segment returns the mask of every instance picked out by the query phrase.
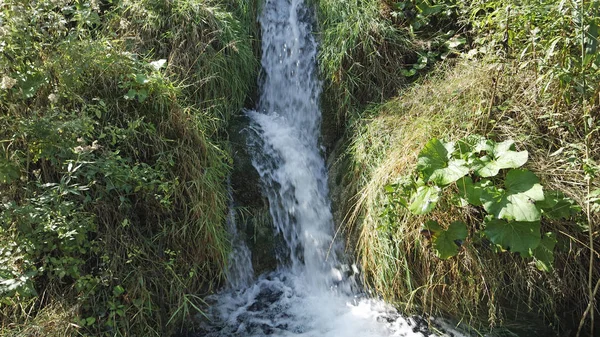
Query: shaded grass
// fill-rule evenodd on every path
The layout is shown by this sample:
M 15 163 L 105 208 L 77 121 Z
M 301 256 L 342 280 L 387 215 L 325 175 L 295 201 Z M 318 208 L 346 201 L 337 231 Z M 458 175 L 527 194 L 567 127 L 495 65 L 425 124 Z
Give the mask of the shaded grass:
M 382 14 L 386 11 L 386 5 L 379 0 L 364 0 L 334 1 L 326 0 L 318 2 L 318 12 L 320 36 L 320 49 L 318 59 L 321 73 L 325 75 L 325 85 L 323 97 L 324 114 L 330 114 L 331 119 L 337 120 L 339 126 L 344 125 L 348 118 L 361 110 L 369 103 L 382 101 L 396 94 L 398 89 L 406 82 L 400 71 L 413 53 L 407 32 L 396 26 Z
M 420 83 L 402 92 L 400 97 L 370 109 L 352 127 L 352 143 L 345 156 L 351 168 L 343 183 L 347 185 L 346 193 L 355 195 L 345 207 L 351 211 L 345 222 L 365 273 L 366 280 L 376 291 L 408 312 L 456 317 L 479 328 L 502 326 L 537 329 L 544 326 L 565 333 L 574 327 L 569 325 L 579 318 L 586 305 L 586 284 L 589 250 L 586 244 L 587 235 L 578 229 L 578 220 L 543 222 L 543 230 L 557 233 L 559 242 L 555 254 L 555 271 L 548 273 L 541 272 L 525 260 L 511 254 L 495 254 L 490 247 L 465 244 L 456 258 L 441 260 L 434 256 L 427 239 L 420 233 L 426 218 L 446 224 L 459 219 L 475 227 L 483 220 L 477 209 L 458 209 L 446 203 L 427 217 L 412 216 L 405 209 L 397 209 L 394 220 L 382 216 L 387 201 L 384 186 L 407 174 L 414 172 L 418 152 L 433 136 L 455 141 L 469 134 L 478 133 L 497 140 L 514 139 L 520 149 L 528 149 L 530 157 L 527 167 L 537 174 L 546 188 L 563 191 L 582 206 L 585 202 L 584 176 L 578 158 L 583 135 L 571 130 L 581 128 L 582 118 L 576 105 L 558 111 L 551 99 L 545 99 L 536 88 L 536 74 L 509 64 L 493 64 L 485 66 L 477 62 L 461 61 L 455 66 L 440 70 Z M 600 158 L 597 143 L 594 148 L 593 158 Z M 595 280 L 600 276 L 600 270 L 594 269 Z

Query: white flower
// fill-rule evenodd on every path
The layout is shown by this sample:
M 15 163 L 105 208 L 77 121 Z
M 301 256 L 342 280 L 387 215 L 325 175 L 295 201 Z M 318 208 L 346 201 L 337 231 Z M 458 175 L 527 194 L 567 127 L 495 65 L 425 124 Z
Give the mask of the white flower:
M 130 23 L 126 20 L 124 19 L 120 19 L 119 26 L 119 28 L 123 30 L 127 30 L 129 26 Z
M 14 79 L 6 75 L 2 77 L 2 81 L 0 83 L 0 89 L 8 90 L 12 88 L 16 83 L 17 82 L 16 79 Z
M 99 5 L 97 0 L 91 0 L 90 2 L 90 6 L 92 10 L 97 11 L 99 11 Z
M 52 103 L 56 103 L 58 100 L 58 96 L 55 94 L 53 93 L 48 96 L 48 100 Z
M 97 140 L 94 140 L 92 143 L 91 148 L 92 150 L 96 150 L 100 148 L 100 145 L 99 145 Z

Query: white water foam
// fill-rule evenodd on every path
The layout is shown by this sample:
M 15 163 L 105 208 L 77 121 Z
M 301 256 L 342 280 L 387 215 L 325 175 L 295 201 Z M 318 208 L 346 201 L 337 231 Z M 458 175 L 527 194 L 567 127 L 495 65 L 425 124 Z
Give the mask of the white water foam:
M 203 335 L 212 337 L 239 336 L 373 337 L 388 336 L 426 336 L 434 335 L 411 318 L 404 318 L 391 306 L 379 300 L 369 298 L 360 291 L 354 281 L 357 271 L 341 270 L 337 252 L 339 248 L 333 237 L 333 222 L 327 188 L 327 173 L 323 157 L 319 150 L 320 117 L 319 100 L 321 85 L 316 73 L 317 44 L 312 35 L 313 12 L 300 0 L 266 0 L 260 19 L 262 30 L 262 65 L 264 72 L 261 97 L 256 111 L 248 111 L 251 133 L 248 146 L 253 154 L 253 163 L 261 178 L 263 189 L 269 201 L 271 215 L 277 231 L 283 238 L 288 249 L 279 257 L 280 265 L 277 271 L 261 276 L 252 285 L 230 289 L 208 299 L 212 304 L 208 313 L 210 320 L 203 329 Z

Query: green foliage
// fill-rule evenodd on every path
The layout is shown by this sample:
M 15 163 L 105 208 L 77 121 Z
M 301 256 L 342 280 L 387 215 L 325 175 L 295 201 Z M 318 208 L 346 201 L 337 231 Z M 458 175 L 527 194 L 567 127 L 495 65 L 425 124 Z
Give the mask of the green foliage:
M 321 33 L 318 60 L 320 71 L 325 80 L 324 95 L 324 107 L 331 111 L 341 125 L 359 109 L 370 103 L 395 94 L 397 89 L 405 82 L 402 72 L 406 56 L 413 54 L 410 49 L 411 41 L 406 31 L 394 24 L 390 18 L 381 15 L 380 7 L 381 3 L 377 0 L 354 0 L 343 2 L 332 0 L 318 1 L 319 28 Z
M 536 175 L 529 171 L 525 170 L 510 170 L 506 175 L 504 183 L 506 189 L 498 188 L 494 186 L 487 186 L 483 188 L 480 199 L 485 210 L 496 218 L 524 222 L 536 222 L 540 220 L 541 214 L 539 207 L 535 205 L 535 202 L 544 200 L 543 190 Z
M 438 257 L 442 259 L 446 259 L 456 255 L 458 252 L 458 248 L 466 238 L 468 234 L 467 228 L 464 222 L 459 221 L 451 223 L 445 231 L 436 221 L 429 221 L 425 224 L 424 229 L 430 232 L 433 239 L 433 247 Z
M 600 1 L 595 0 L 582 2 L 576 1 L 556 1 L 552 0 L 536 1 L 464 1 L 461 9 L 465 14 L 468 23 L 472 26 L 474 35 L 473 48 L 469 53 L 469 57 L 481 54 L 497 57 L 513 57 L 517 59 L 521 68 L 530 68 L 539 73 L 539 85 L 551 96 L 554 90 L 560 91 L 558 97 L 570 102 L 573 98 L 585 93 L 586 99 L 597 100 L 599 88 L 594 85 L 600 80 L 600 57 L 598 52 L 598 27 L 600 23 Z M 582 35 L 584 37 L 585 57 L 581 58 Z M 585 78 L 580 75 L 586 73 Z
M 441 188 L 437 186 L 430 186 L 424 185 L 417 188 L 414 194 L 410 198 L 411 202 L 408 208 L 414 214 L 426 214 L 433 210 L 440 198 Z
M 428 41 L 424 44 L 416 44 L 416 61 L 406 65 L 401 71 L 402 75 L 406 77 L 411 77 L 422 73 L 436 63 L 458 54 L 468 40 L 461 34 L 461 28 L 456 24 L 459 13 L 459 2 L 454 0 L 413 0 L 394 2 L 392 6 L 390 16 L 397 25 L 407 27 L 412 39 Z
M 501 169 L 517 168 L 522 166 L 528 161 L 528 152 L 524 151 L 518 152 L 514 150 L 514 144 L 512 140 L 508 140 L 497 144 L 480 144 L 480 147 L 474 150 L 485 150 L 490 154 L 479 159 L 479 164 L 476 171 L 476 174 L 482 177 L 489 177 L 496 176 Z
M 533 252 L 534 260 L 538 269 L 547 272 L 553 270 L 554 254 L 554 249 L 557 243 L 556 234 L 548 232 L 543 235 L 541 240 L 538 246 Z
M 32 323 L 45 329 L 35 335 L 161 336 L 173 334 L 206 306 L 200 297 L 220 284 L 228 248 L 225 226 L 227 195 L 225 183 L 230 163 L 224 128 L 229 117 L 241 109 L 253 89 L 258 63 L 254 54 L 255 8 L 246 1 L 133 1 L 11 0 L 0 3 L 0 335 L 27 335 Z M 69 328 L 62 327 L 49 313 L 55 313 Z
M 507 221 L 500 219 L 495 219 L 485 222 L 485 228 L 484 233 L 490 240 L 490 241 L 499 246 L 504 250 L 509 250 L 513 252 L 518 253 L 523 257 L 529 257 L 533 249 L 535 249 L 539 244 L 541 239 L 540 234 L 540 222 L 529 222 Z
M 415 215 L 422 215 L 430 213 L 442 199 L 442 194 L 452 202 L 453 197 L 445 195 L 450 191 L 456 191 L 459 198 L 458 204 L 463 207 L 480 207 L 486 212 L 483 221 L 472 229 L 472 242 L 483 236 L 503 250 L 519 253 L 523 257 L 534 256 L 539 270 L 550 271 L 556 239 L 553 233 L 545 233 L 542 247 L 538 247 L 542 241 L 541 228 L 542 214 L 548 217 L 570 217 L 580 211 L 569 198 L 558 192 L 551 192 L 545 195 L 538 177 L 530 171 L 518 168 L 527 163 L 528 151 L 515 151 L 513 140 L 497 143 L 479 136 L 472 135 L 456 143 L 431 139 L 419 153 L 417 165 L 417 179 L 404 183 L 399 194 L 398 185 L 390 185 L 386 188 L 391 206 L 402 205 Z M 456 242 L 466 240 L 467 230 L 463 222 L 453 222 L 445 231 L 437 222 L 429 221 L 425 226 L 426 230 L 433 233 L 433 248 L 438 256 L 443 259 L 455 256 L 458 252 Z M 498 174 L 504 170 L 508 170 L 503 175 Z M 408 206 L 406 200 L 411 200 Z
M 445 186 L 450 184 L 465 176 L 469 172 L 469 168 L 466 166 L 467 162 L 462 159 L 452 158 L 451 154 L 454 150 L 454 144 L 450 143 L 443 143 L 436 139 L 433 139 L 425 145 L 419 156 L 417 166 L 417 170 L 422 173 L 423 178 L 425 182 L 432 182 L 439 186 Z

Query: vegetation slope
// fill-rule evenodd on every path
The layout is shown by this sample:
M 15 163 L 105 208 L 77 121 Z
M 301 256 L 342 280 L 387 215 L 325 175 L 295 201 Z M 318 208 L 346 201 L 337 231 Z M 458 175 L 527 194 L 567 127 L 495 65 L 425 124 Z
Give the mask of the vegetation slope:
M 189 319 L 203 309 L 202 295 L 220 286 L 228 247 L 224 224 L 227 211 L 226 178 L 231 167 L 225 131 L 230 116 L 240 111 L 254 87 L 258 64 L 254 45 L 256 6 L 245 0 L 193 1 L 6 0 L 0 4 L 0 336 L 62 336 L 85 335 L 136 336 L 167 336 L 181 329 Z
M 377 292 L 407 312 L 452 317 L 472 325 L 482 333 L 492 328 L 507 327 L 526 335 L 591 335 L 599 331 L 598 286 L 600 282 L 599 235 L 598 128 L 600 65 L 598 49 L 599 1 L 499 1 L 435 0 L 392 1 L 366 0 L 362 1 L 321 1 L 319 9 L 321 32 L 320 66 L 325 80 L 325 113 L 339 118 L 337 133 L 343 135 L 343 150 L 337 149 L 330 173 L 339 222 L 349 238 L 349 247 L 363 267 L 365 282 Z M 516 205 L 531 209 L 534 222 L 514 222 L 520 216 L 492 207 L 501 199 L 510 209 L 510 186 L 520 174 L 532 177 L 527 189 L 533 186 L 544 194 Z M 522 155 L 525 161 L 496 171 L 490 179 L 476 166 L 465 167 L 465 163 L 500 162 L 502 157 L 489 147 L 509 140 L 515 142 L 510 147 L 510 162 Z M 561 196 L 562 214 L 551 213 L 547 201 L 557 207 L 552 196 Z M 488 140 L 475 151 L 468 139 Z M 498 192 L 493 198 L 479 197 L 484 190 Z M 460 174 L 445 181 L 457 169 Z M 464 188 L 467 175 L 471 189 Z

